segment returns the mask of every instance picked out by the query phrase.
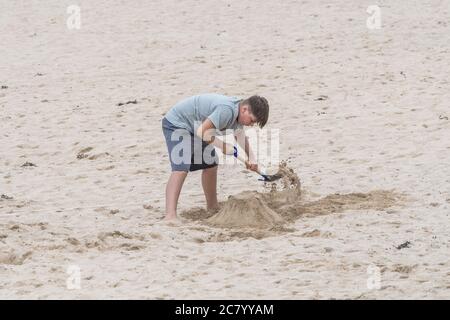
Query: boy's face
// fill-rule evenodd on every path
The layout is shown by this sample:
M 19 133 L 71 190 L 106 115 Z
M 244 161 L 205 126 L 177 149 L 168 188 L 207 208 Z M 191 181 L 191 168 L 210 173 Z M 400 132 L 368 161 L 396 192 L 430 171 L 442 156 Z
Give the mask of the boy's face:
M 248 105 L 242 105 L 241 107 L 240 105 L 239 112 L 238 123 L 245 126 L 253 126 L 257 121 L 256 122 L 256 117 L 252 114 Z

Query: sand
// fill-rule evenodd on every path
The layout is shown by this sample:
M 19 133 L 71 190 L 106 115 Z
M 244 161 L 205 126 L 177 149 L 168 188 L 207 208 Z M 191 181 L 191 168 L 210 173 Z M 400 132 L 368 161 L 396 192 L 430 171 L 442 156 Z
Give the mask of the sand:
M 211 217 L 206 221 L 211 225 L 226 228 L 240 228 L 245 227 L 258 228 L 268 228 L 283 224 L 283 219 L 265 203 L 258 193 L 250 193 L 246 192 L 243 194 L 239 194 L 235 196 L 231 196 L 222 206 L 219 212 Z
M 295 206 L 300 199 L 301 195 L 301 187 L 300 180 L 293 170 L 287 167 L 287 163 L 283 162 L 279 166 L 279 170 L 275 173 L 281 177 L 278 181 L 265 184 L 270 184 L 270 193 L 263 194 L 258 192 L 245 192 L 229 197 L 226 201 L 220 204 L 220 210 L 205 221 L 210 225 L 225 228 L 241 228 L 272 229 L 284 224 L 284 219 L 275 211 L 271 209 L 279 201 L 288 202 Z M 280 185 L 282 190 L 278 191 L 277 185 Z M 189 211 L 184 215 L 190 216 Z
M 39 299 L 140 299 L 253 299 L 425 299 L 450 297 L 449 229 L 450 189 L 449 105 L 448 56 L 450 50 L 448 1 L 378 1 L 382 15 L 381 30 L 369 30 L 366 25 L 368 2 L 293 1 L 273 2 L 249 1 L 135 1 L 131 3 L 80 0 L 81 30 L 68 30 L 66 25 L 68 1 L 4 2 L 0 14 L 0 128 L 0 298 Z M 219 166 L 218 189 L 222 212 L 206 212 L 199 172 L 189 174 L 180 199 L 179 210 L 182 224 L 171 226 L 160 222 L 164 215 L 164 186 L 170 172 L 160 120 L 170 107 L 182 98 L 207 91 L 243 97 L 256 93 L 265 96 L 272 106 L 267 129 L 280 129 L 280 158 L 301 178 L 301 188 L 284 190 L 282 185 L 263 184 L 255 173 L 244 170 L 241 163 Z
M 303 217 L 311 217 L 352 210 L 374 209 L 372 210 L 382 211 L 395 206 L 403 206 L 408 200 L 407 195 L 398 193 L 392 190 L 376 190 L 366 193 L 334 194 L 312 201 L 310 197 L 302 197 L 301 183 L 300 179 L 293 169 L 283 160 L 276 171 L 282 178 L 274 182 L 265 183 L 263 192 L 253 191 L 244 191 L 238 194 L 229 196 L 227 200 L 220 203 L 218 209 L 214 211 L 207 211 L 202 208 L 194 208 L 183 212 L 182 216 L 187 219 L 220 229 L 218 238 L 210 237 L 209 240 L 213 239 L 219 241 L 229 241 L 235 238 L 251 238 L 260 239 L 266 237 L 271 237 L 288 232 L 295 232 L 295 228 L 289 228 L 288 225 Z

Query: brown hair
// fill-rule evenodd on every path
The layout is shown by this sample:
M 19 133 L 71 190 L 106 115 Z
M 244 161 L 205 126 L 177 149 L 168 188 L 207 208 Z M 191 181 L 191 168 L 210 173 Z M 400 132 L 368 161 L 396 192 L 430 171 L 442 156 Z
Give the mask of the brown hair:
M 267 99 L 263 97 L 256 95 L 254 95 L 246 99 L 241 102 L 241 105 L 249 105 L 250 109 L 250 111 L 256 118 L 256 120 L 260 128 L 264 127 L 268 120 L 269 112 L 269 105 Z

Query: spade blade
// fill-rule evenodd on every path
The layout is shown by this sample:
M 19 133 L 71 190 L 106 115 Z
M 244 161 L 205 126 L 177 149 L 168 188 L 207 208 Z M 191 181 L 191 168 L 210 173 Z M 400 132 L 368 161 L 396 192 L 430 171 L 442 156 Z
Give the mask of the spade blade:
M 267 182 L 272 182 L 277 180 L 281 178 L 283 176 L 280 174 L 268 175 L 262 174 L 260 175 L 264 178 L 259 180 L 261 180 Z

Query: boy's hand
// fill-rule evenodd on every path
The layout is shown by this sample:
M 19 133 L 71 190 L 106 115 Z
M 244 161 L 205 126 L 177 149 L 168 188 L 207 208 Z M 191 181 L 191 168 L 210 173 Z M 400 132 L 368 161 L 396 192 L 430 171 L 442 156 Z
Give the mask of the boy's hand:
M 246 163 L 246 167 L 248 170 L 255 171 L 255 172 L 258 171 L 258 165 L 256 163 L 252 163 L 246 162 L 245 165 Z

